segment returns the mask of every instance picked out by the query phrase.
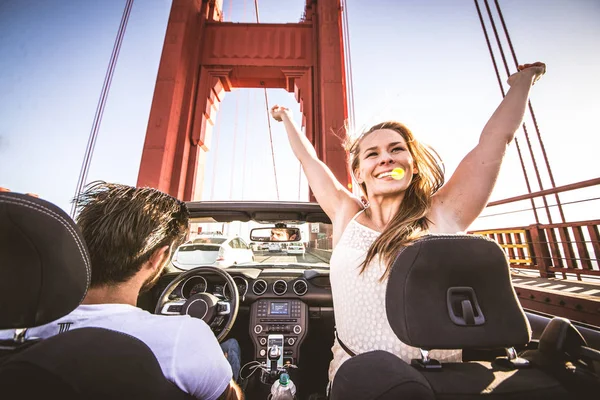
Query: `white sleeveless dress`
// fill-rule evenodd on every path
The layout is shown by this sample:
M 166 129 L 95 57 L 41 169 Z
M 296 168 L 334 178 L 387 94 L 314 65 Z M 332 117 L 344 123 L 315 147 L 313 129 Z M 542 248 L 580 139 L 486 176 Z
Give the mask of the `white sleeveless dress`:
M 385 296 L 387 280 L 379 281 L 386 267 L 379 262 L 377 255 L 364 272 L 360 275 L 360 265 L 365 260 L 368 250 L 380 233 L 357 222 L 356 219 L 364 210 L 356 214 L 346 228 L 332 254 L 330 262 L 330 274 L 337 334 L 347 347 L 357 354 L 375 350 L 384 350 L 392 353 L 409 363 L 412 358 L 420 358 L 419 349 L 406 345 L 397 338 L 387 319 L 385 304 Z M 333 357 L 329 369 L 329 381 L 331 382 L 342 363 L 351 358 L 339 344 L 336 338 L 332 349 Z M 460 362 L 462 358 L 462 350 L 431 350 L 430 356 L 442 362 Z

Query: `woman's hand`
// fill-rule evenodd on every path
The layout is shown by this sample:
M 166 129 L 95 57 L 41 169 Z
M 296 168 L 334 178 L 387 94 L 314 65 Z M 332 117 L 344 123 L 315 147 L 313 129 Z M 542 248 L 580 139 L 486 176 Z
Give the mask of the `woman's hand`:
M 285 107 L 277 105 L 274 105 L 271 109 L 271 114 L 273 118 L 277 121 L 282 121 L 283 115 L 286 114 L 290 117 L 291 111 Z
M 518 67 L 518 72 L 512 75 L 508 78 L 508 82 L 509 86 L 513 86 L 518 80 L 524 79 L 531 82 L 531 86 L 536 83 L 546 71 L 546 65 L 541 62 L 534 62 L 536 63 L 520 65 Z

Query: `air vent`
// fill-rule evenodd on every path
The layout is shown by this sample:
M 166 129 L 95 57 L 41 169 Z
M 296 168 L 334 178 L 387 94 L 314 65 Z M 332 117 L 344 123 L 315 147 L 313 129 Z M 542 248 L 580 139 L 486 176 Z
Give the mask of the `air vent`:
M 268 286 L 265 280 L 259 279 L 253 283 L 252 290 L 255 295 L 260 295 L 264 294 Z
M 308 287 L 307 282 L 304 280 L 298 280 L 294 282 L 293 287 L 294 293 L 295 293 L 300 296 L 301 296 L 307 293 Z
M 273 291 L 275 294 L 280 296 L 286 293 L 287 289 L 287 284 L 285 281 L 281 280 L 277 280 L 273 285 Z

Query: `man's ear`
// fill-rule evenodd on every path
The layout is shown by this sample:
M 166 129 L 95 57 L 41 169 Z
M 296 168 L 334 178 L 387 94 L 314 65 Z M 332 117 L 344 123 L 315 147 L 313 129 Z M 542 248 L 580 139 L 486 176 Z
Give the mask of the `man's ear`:
M 155 251 L 151 256 L 148 263 L 148 267 L 154 269 L 160 268 L 164 263 L 166 258 L 169 257 L 170 253 L 170 246 L 163 246 Z

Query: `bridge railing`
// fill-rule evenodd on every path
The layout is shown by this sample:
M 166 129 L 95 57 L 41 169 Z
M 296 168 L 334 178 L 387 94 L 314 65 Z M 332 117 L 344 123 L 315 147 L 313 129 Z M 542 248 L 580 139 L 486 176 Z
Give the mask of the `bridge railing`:
M 554 277 L 558 274 L 562 274 L 562 278 L 575 277 L 580 281 L 582 276 L 600 276 L 600 268 L 598 260 L 600 259 L 600 236 L 599 232 L 600 220 L 585 221 L 553 224 L 535 224 L 523 227 L 490 230 L 474 231 L 469 233 L 484 235 L 496 241 L 505 251 L 513 268 L 537 270 L 541 277 Z
M 332 250 L 333 248 L 332 238 L 324 238 L 320 239 L 316 239 L 311 242 L 310 241 L 309 247 L 311 248 L 323 250 Z
M 563 278 L 575 278 L 580 281 L 584 277 L 600 277 L 600 236 L 599 232 L 600 220 L 595 220 L 542 224 L 538 223 L 525 226 L 497 229 L 474 230 L 468 233 L 484 235 L 498 242 L 507 255 L 513 268 L 538 270 L 540 277 L 549 278 L 559 275 Z M 600 178 L 586 181 L 498 201 L 492 202 L 487 207 L 496 206 L 593 186 L 600 185 Z M 589 201 L 598 199 L 588 199 L 583 201 Z

